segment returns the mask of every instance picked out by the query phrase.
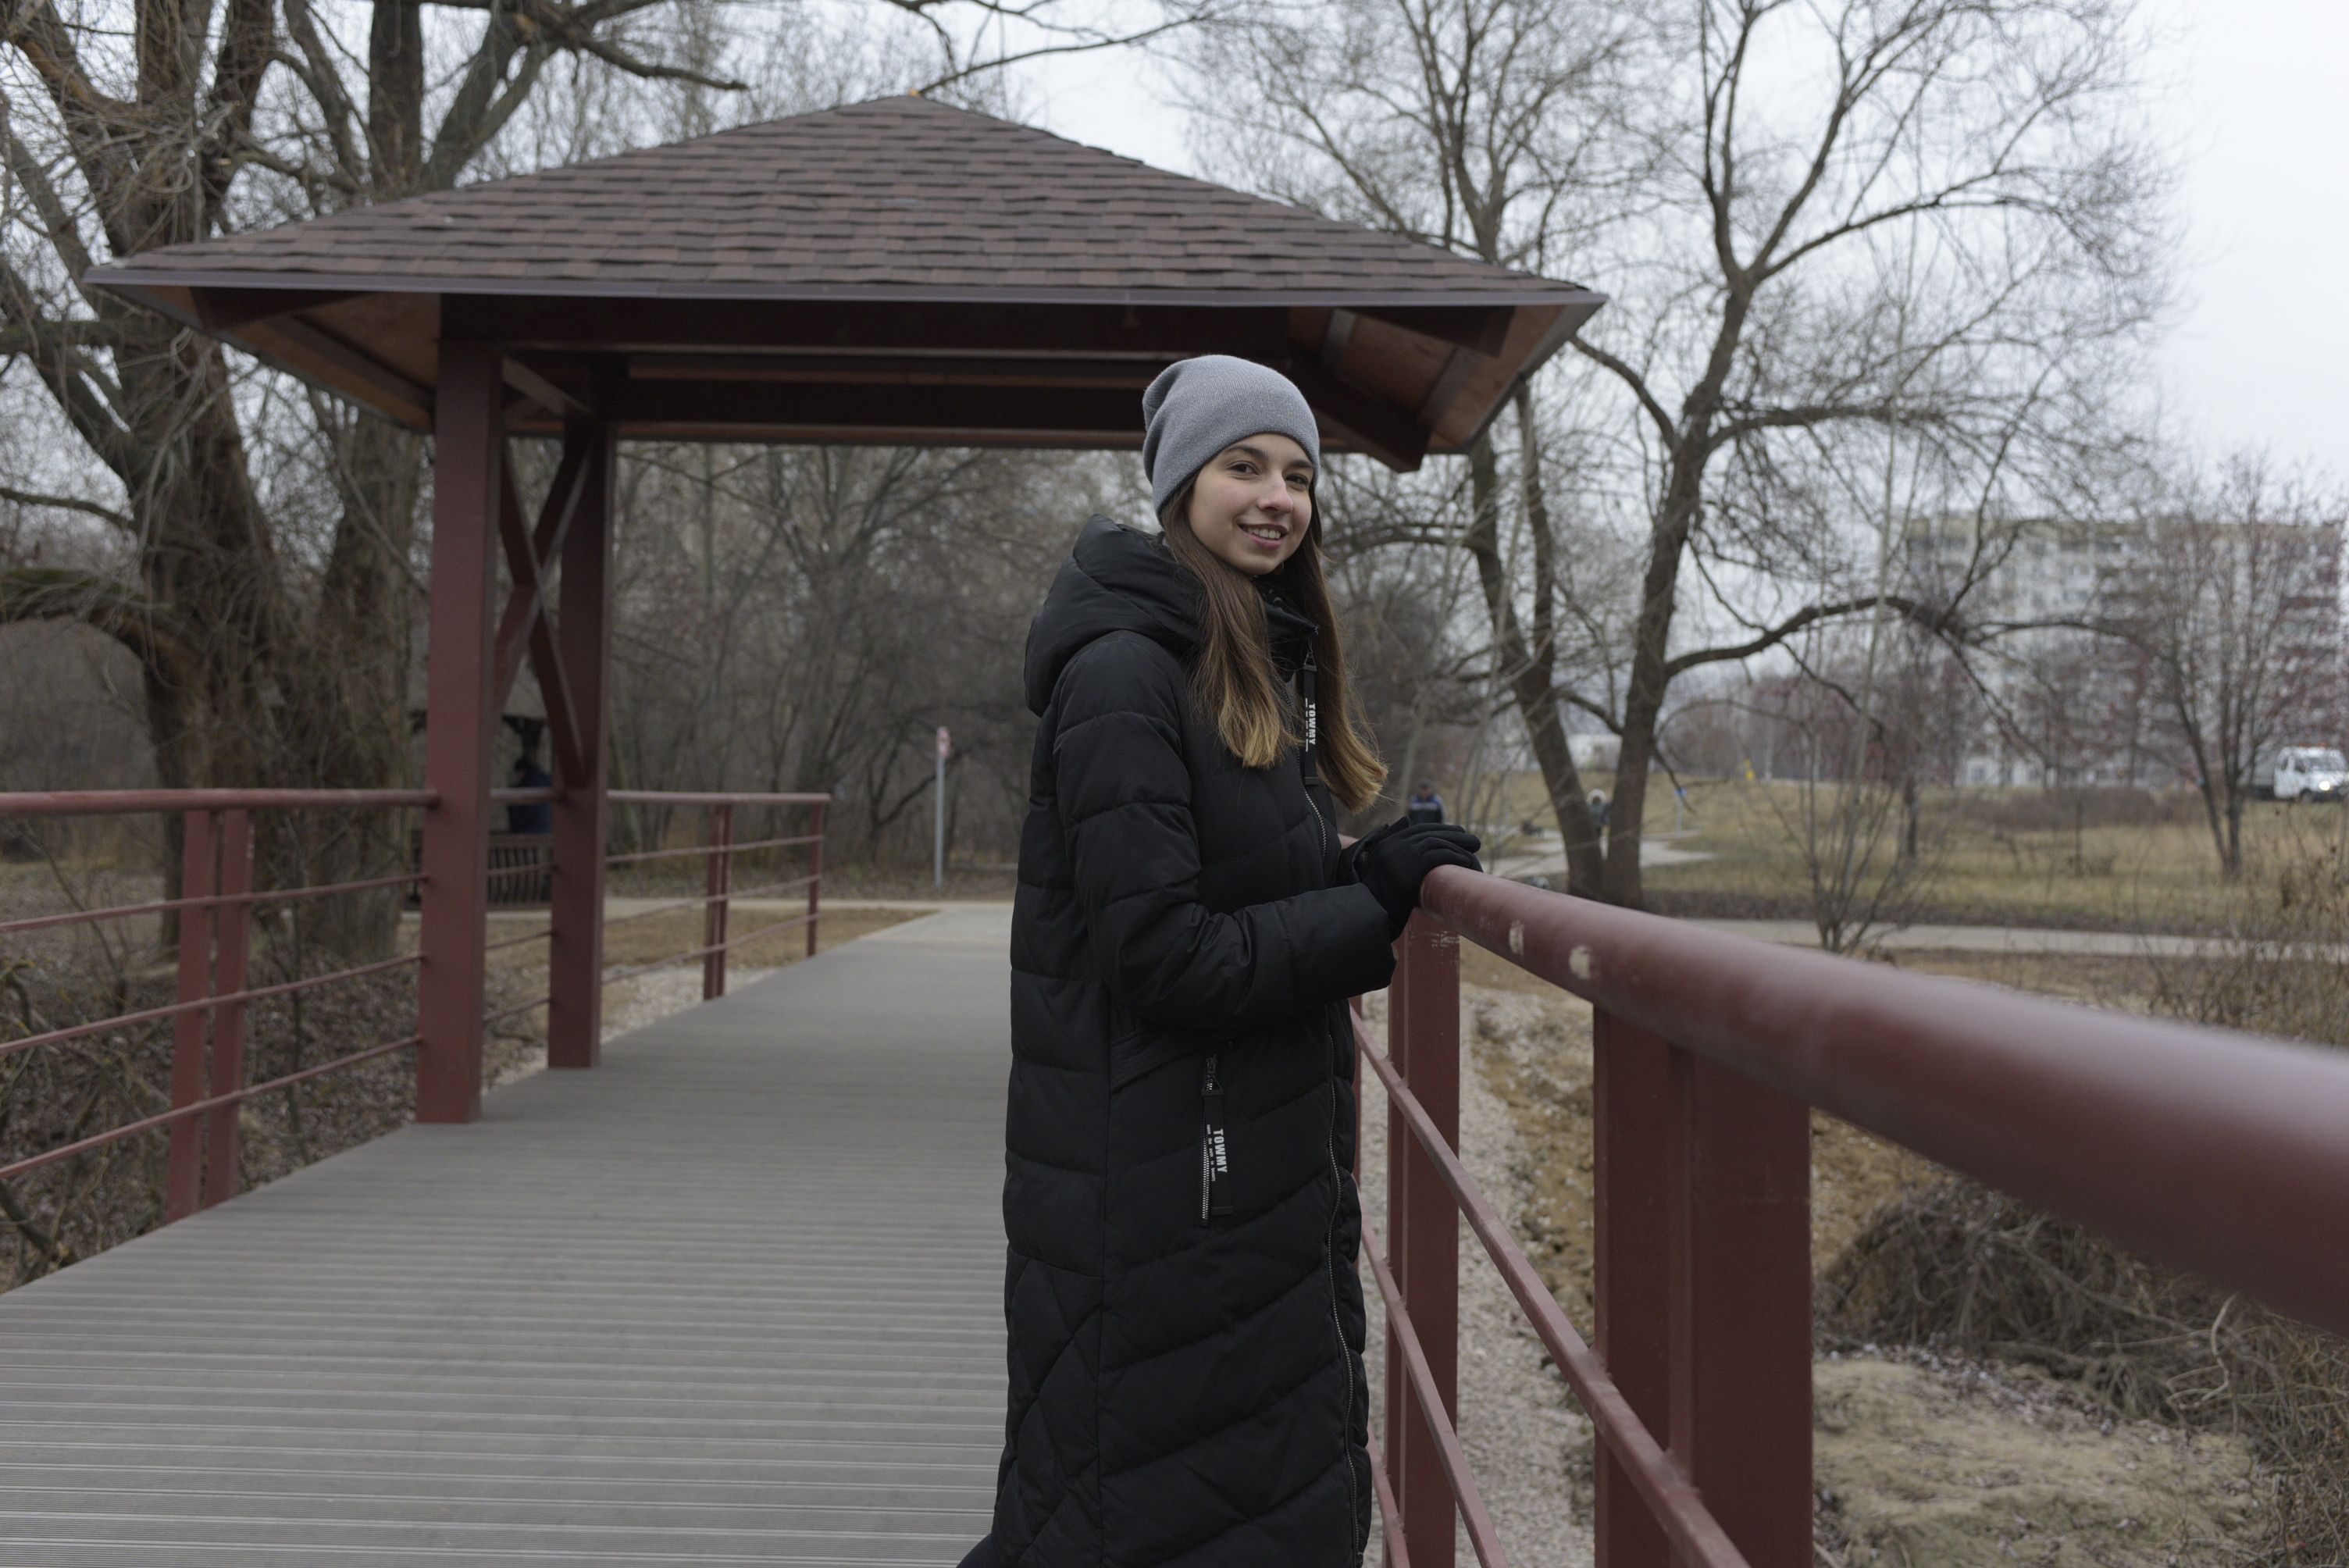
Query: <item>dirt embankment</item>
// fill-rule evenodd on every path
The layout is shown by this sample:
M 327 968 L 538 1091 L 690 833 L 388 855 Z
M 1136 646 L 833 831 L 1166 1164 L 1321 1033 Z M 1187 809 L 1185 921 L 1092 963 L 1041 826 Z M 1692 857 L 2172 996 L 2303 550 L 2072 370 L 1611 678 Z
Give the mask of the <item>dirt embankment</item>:
M 2126 1422 L 2033 1369 L 1870 1349 L 1821 1359 L 1815 1380 L 1819 1562 L 1834 1568 L 1968 1568 L 2023 1563 L 2059 1568 L 2164 1568 L 2241 1562 L 2258 1535 L 2261 1485 L 2248 1444 L 2232 1437 L 2185 1433 L 2154 1421 Z M 1472 961 L 1470 972 L 1505 984 L 1463 985 L 1463 1029 L 1477 1086 L 1506 1110 L 1509 1192 L 1518 1204 L 1517 1233 L 1571 1318 L 1587 1330 L 1591 1322 L 1591 1052 L 1588 1008 L 1571 998 L 1484 974 Z M 1823 1267 L 1853 1240 L 1882 1202 L 1936 1173 L 1930 1162 L 1827 1116 L 1814 1114 L 1814 1257 Z M 1568 1495 L 1588 1497 L 1588 1440 L 1556 1480 Z M 1584 1544 L 1563 1541 L 1523 1544 L 1575 1560 Z

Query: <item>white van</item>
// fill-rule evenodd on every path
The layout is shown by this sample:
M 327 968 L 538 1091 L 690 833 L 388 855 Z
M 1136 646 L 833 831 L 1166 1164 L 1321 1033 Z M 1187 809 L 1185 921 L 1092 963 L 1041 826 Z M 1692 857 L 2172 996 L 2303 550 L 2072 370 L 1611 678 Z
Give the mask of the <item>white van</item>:
M 2313 800 L 2341 800 L 2349 788 L 2349 766 L 2340 749 L 2327 747 L 2298 746 L 2282 748 L 2275 756 L 2271 779 L 2258 781 L 2273 799 L 2283 801 Z

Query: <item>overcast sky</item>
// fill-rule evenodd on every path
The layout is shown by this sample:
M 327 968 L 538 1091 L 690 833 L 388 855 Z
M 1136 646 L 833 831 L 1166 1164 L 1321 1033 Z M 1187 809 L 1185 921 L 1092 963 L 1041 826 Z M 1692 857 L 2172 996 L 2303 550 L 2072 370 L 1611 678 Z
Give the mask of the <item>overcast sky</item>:
M 2349 0 L 2151 0 L 2147 15 L 2164 38 L 2150 64 L 2166 131 L 2184 155 L 2178 210 L 2186 230 L 2178 275 L 2178 308 L 2158 366 L 2164 399 L 2193 438 L 2215 449 L 2259 444 L 2349 480 L 2341 368 L 2349 362 Z M 1029 79 L 1043 125 L 1058 133 L 1185 172 L 1196 172 L 1179 114 L 1153 106 L 1157 85 L 1141 62 L 1105 56 L 1057 60 Z M 1604 290 L 1605 278 L 1580 279 Z

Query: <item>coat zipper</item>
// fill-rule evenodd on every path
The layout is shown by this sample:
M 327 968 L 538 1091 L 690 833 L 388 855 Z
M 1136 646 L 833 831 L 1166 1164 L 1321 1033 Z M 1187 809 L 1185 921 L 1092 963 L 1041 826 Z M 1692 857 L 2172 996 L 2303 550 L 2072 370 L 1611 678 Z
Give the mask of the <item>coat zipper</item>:
M 1332 1178 L 1331 1204 L 1324 1233 L 1325 1274 L 1330 1288 L 1330 1314 L 1344 1394 L 1339 1431 L 1340 1461 L 1345 1469 L 1349 1483 L 1350 1523 L 1361 1515 L 1360 1478 L 1355 1474 L 1351 1447 L 1352 1374 L 1340 1312 L 1334 1243 L 1335 1228 L 1342 1204 L 1344 1178 L 1335 1152 L 1335 1130 L 1340 1112 L 1339 1084 L 1334 1069 L 1330 1081 L 1330 1112 L 1325 1135 L 1325 1153 Z M 1330 826 L 1313 798 L 1313 788 L 1319 782 L 1315 755 L 1318 738 L 1317 662 L 1309 645 L 1299 670 L 1305 720 L 1304 744 L 1300 753 L 1301 785 L 1317 823 L 1317 839 L 1325 868 L 1330 861 Z M 1354 1543 L 1358 1552 L 1367 1543 L 1359 1540 Z
M 1339 1292 L 1334 1253 L 1334 1229 L 1342 1202 L 1343 1179 L 1334 1148 L 1335 1125 L 1340 1113 L 1339 1083 L 1333 1075 L 1330 1083 L 1330 1115 L 1324 1146 L 1333 1181 L 1331 1207 L 1325 1231 L 1325 1271 L 1330 1288 L 1330 1312 L 1344 1392 L 1340 1429 L 1340 1456 L 1349 1480 L 1350 1523 L 1360 1517 L 1359 1480 L 1353 1468 L 1350 1436 L 1351 1429 L 1352 1372 L 1350 1363 L 1350 1351 L 1344 1339 L 1339 1311 Z M 1357 1550 L 1366 1543 L 1357 1541 Z

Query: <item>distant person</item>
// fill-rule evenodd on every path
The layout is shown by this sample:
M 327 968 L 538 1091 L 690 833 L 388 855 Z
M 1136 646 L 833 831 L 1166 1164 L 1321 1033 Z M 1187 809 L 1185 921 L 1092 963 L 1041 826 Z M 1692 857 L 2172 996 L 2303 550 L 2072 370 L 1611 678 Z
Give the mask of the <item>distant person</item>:
M 1588 797 L 1587 803 L 1595 826 L 1603 831 L 1609 826 L 1609 799 L 1604 791 L 1591 790 Z
M 1441 824 L 1446 821 L 1444 803 L 1433 781 L 1421 781 L 1405 805 L 1406 819 L 1413 824 Z
M 963 1568 L 1359 1568 L 1370 1536 L 1373 1485 L 1369 1450 L 1350 999 L 1386 985 L 1423 878 L 1441 866 L 1475 867 L 1478 840 L 1459 828 L 1397 820 L 1341 848 L 1335 813 L 1375 800 L 1386 772 L 1359 724 L 1321 555 L 1319 424 L 1299 388 L 1273 369 L 1233 356 L 1178 361 L 1144 392 L 1143 459 L 1161 529 L 1145 532 L 1097 515 L 1085 523 L 1028 633 L 1023 691 L 1038 726 L 1011 934 L 1011 1063 L 1005 1122 L 1009 1408 L 991 1528 Z
M 513 835 L 540 835 L 552 834 L 552 804 L 543 801 L 509 803 L 506 808 L 507 833 Z M 551 788 L 554 782 L 551 776 L 532 753 L 524 753 L 517 758 L 512 771 L 510 784 L 514 789 L 535 789 Z

